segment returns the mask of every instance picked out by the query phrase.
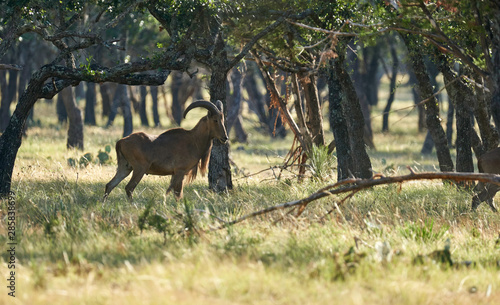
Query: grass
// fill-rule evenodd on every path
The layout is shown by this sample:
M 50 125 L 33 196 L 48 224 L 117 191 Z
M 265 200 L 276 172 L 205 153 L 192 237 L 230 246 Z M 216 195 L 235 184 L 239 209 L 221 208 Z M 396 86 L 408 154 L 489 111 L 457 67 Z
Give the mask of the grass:
M 241 171 L 234 175 L 235 188 L 227 194 L 215 194 L 207 190 L 206 179 L 199 179 L 185 188 L 185 200 L 175 202 L 172 196 L 164 197 L 169 178 L 148 176 L 137 186 L 133 205 L 128 202 L 121 183 L 103 205 L 101 201 L 105 183 L 114 175 L 115 154 L 110 164 L 89 163 L 86 167 L 69 167 L 67 159 L 79 160 L 87 151 L 95 155 L 120 138 L 121 125 L 109 128 L 85 127 L 85 152 L 65 150 L 66 130 L 52 121 L 53 105 L 38 103 L 35 114 L 45 119 L 38 126 L 30 128 L 21 148 L 14 173 L 13 186 L 17 203 L 16 290 L 15 303 L 24 304 L 316 304 L 332 303 L 353 304 L 500 304 L 500 217 L 482 205 L 477 212 L 470 211 L 470 194 L 449 185 L 424 181 L 378 187 L 359 193 L 336 208 L 342 197 L 325 198 L 310 204 L 298 219 L 281 211 L 255 218 L 223 230 L 211 231 L 223 220 L 230 220 L 263 208 L 304 197 L 330 182 L 309 178 L 299 183 L 289 172 L 279 181 L 270 170 L 245 179 L 240 172 L 253 173 L 282 163 L 292 139 L 269 140 L 257 127 L 251 117 L 245 123 L 250 134 L 248 144 L 232 144 L 231 157 Z M 369 152 L 375 171 L 390 175 L 406 173 L 406 166 L 410 165 L 418 171 L 435 170 L 437 162 L 435 156 L 420 156 L 419 151 L 424 135 L 416 133 L 415 113 L 397 112 L 391 116 L 391 133 L 380 134 L 381 117 L 375 116 L 379 108 L 373 110 L 376 151 Z M 1 202 L 0 243 L 6 247 L 6 201 Z M 7 275 L 7 252 L 1 251 L 0 274 Z M 200 115 L 193 112 L 182 127 L 191 127 Z M 13 303 L 4 287 L 0 304 Z M 147 132 L 159 134 L 162 130 L 149 128 Z M 394 108 L 410 105 L 398 101 Z

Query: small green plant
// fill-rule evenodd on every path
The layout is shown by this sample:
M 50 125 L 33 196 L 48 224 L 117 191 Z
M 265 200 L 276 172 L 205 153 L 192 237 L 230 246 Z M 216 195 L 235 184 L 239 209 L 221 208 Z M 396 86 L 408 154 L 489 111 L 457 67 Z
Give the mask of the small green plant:
M 99 150 L 98 154 L 97 155 L 97 159 L 99 160 L 99 164 L 105 164 L 109 163 L 111 159 L 110 154 L 111 150 L 111 146 L 109 144 L 105 146 L 104 151 Z
M 151 201 L 146 207 L 142 214 L 138 217 L 138 225 L 141 232 L 148 228 L 153 228 L 158 232 L 163 234 L 164 241 L 165 245 L 167 240 L 167 235 L 172 235 L 173 231 L 173 220 L 166 217 L 157 213 L 156 211 L 152 211 L 153 201 Z
M 87 167 L 90 162 L 92 162 L 93 158 L 93 155 L 90 153 L 85 153 L 84 155 L 80 157 L 79 162 L 80 167 Z
M 333 176 L 333 169 L 337 158 L 333 155 L 328 153 L 328 146 L 319 146 L 313 145 L 310 152 L 308 153 L 308 157 L 310 168 L 313 178 L 322 181 L 329 179 Z
M 426 242 L 430 242 L 435 241 L 440 239 L 448 232 L 449 226 L 445 225 L 441 226 L 439 229 L 435 230 L 434 227 L 434 219 L 430 218 L 420 225 L 418 225 L 415 223 L 407 223 L 404 227 L 400 229 L 400 232 L 403 237 L 417 241 Z
M 103 164 L 107 164 L 111 162 L 111 158 L 110 154 L 111 150 L 111 146 L 109 144 L 104 147 L 104 151 L 100 149 L 99 150 L 95 159 L 92 153 L 88 152 L 83 155 L 78 159 L 74 158 L 68 158 L 67 160 L 68 166 L 72 167 L 76 167 L 78 166 L 81 168 L 85 168 L 91 163 L 103 165 Z

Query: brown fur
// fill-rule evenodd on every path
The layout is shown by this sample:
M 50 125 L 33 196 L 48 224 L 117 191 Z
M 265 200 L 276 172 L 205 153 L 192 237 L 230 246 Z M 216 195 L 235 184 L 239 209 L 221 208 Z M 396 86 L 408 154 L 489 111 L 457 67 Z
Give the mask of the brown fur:
M 496 193 L 500 190 L 500 186 L 495 184 L 479 182 L 474 189 L 474 193 L 472 201 L 472 207 L 474 210 L 479 206 L 481 202 L 486 201 L 489 205 L 492 210 L 495 211 L 497 210 L 493 202 L 493 199 Z M 489 151 L 482 155 L 478 159 L 478 168 L 479 172 L 483 173 L 500 174 L 500 148 L 496 148 Z
M 195 179 L 199 171 L 204 176 L 207 170 L 213 139 L 216 138 L 222 141 L 227 141 L 227 135 L 224 125 L 224 116 L 222 110 L 222 103 L 217 102 L 217 107 L 212 103 L 204 101 L 196 101 L 185 110 L 184 117 L 192 108 L 201 107 L 209 109 L 209 114 L 201 119 L 192 130 L 186 130 L 182 128 L 173 128 L 157 136 L 150 135 L 140 132 L 132 134 L 116 142 L 116 148 L 118 168 L 114 177 L 106 186 L 104 198 L 126 177 L 132 172 L 132 177 L 125 189 L 130 200 L 135 188 L 145 174 L 160 175 L 173 175 L 167 191 L 167 195 L 172 189 L 177 200 L 183 196 L 183 186 L 184 182 L 188 183 Z
M 190 183 L 196 179 L 198 171 L 199 170 L 203 178 L 205 176 L 208 169 L 208 165 L 210 158 L 211 150 L 212 146 L 211 144 L 205 154 L 191 170 L 186 174 L 185 179 L 186 183 Z

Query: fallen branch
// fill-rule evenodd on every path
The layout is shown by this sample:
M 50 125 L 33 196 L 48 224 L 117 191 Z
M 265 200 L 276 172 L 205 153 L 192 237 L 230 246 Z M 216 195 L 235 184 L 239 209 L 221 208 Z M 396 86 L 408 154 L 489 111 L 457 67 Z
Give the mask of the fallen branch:
M 255 217 L 269 213 L 277 210 L 281 210 L 298 206 L 305 206 L 314 201 L 328 196 L 350 192 L 354 192 L 380 185 L 390 184 L 418 180 L 445 180 L 458 182 L 459 181 L 478 181 L 500 185 L 500 175 L 481 173 L 466 173 L 446 172 L 432 173 L 430 172 L 416 173 L 409 167 L 407 168 L 412 172 L 407 175 L 386 177 L 381 175 L 377 175 L 370 179 L 362 179 L 352 178 L 340 181 L 322 188 L 305 198 L 276 205 L 245 215 L 233 221 L 229 221 L 213 230 L 219 230 Z

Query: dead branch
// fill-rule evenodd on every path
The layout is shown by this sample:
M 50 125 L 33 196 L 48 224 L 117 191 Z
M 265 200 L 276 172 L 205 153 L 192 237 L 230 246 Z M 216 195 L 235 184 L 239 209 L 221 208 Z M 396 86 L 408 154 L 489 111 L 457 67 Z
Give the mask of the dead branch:
M 408 167 L 411 173 L 407 175 L 386 177 L 384 176 L 376 176 L 370 179 L 364 179 L 352 178 L 340 181 L 336 183 L 328 185 L 320 189 L 309 196 L 301 199 L 284 203 L 266 208 L 243 216 L 233 221 L 229 221 L 213 230 L 219 230 L 255 217 L 269 213 L 277 210 L 281 210 L 298 206 L 305 206 L 314 201 L 328 196 L 352 192 L 358 192 L 364 189 L 370 188 L 375 186 L 419 180 L 442 180 L 459 182 L 460 181 L 476 181 L 492 183 L 500 186 L 500 175 L 481 173 L 471 173 L 441 172 L 435 173 L 431 172 L 415 173 Z

